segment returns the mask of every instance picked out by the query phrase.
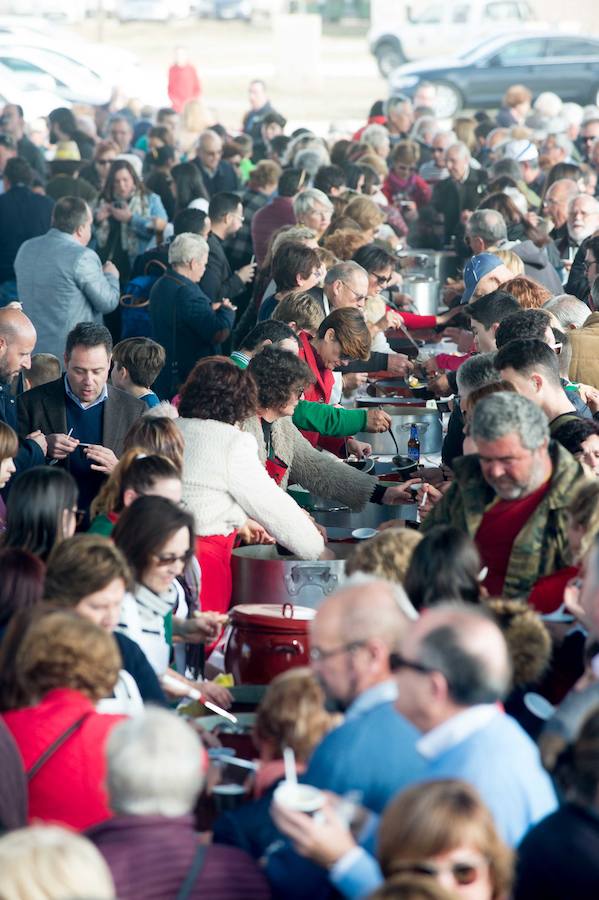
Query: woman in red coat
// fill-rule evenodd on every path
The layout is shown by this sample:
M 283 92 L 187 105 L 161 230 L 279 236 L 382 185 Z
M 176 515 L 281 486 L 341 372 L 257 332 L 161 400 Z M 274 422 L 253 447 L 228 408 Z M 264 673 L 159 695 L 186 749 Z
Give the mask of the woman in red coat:
M 104 786 L 106 772 L 105 745 L 112 728 L 125 717 L 96 713 L 94 703 L 112 692 L 121 666 L 120 654 L 112 636 L 83 617 L 71 612 L 54 611 L 38 615 L 27 629 L 16 652 L 15 664 L 17 684 L 23 696 L 13 698 L 16 707 L 3 712 L 4 721 L 19 749 L 28 781 L 29 821 L 39 820 L 57 822 L 82 831 L 109 818 L 111 814 Z M 3 643 L 10 641 L 10 632 Z

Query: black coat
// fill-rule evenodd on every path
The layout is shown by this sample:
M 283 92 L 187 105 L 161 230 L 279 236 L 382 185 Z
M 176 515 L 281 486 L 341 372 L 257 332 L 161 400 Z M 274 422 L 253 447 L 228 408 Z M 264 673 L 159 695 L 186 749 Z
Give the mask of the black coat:
M 206 189 L 210 198 L 216 193 L 225 192 L 237 192 L 239 189 L 239 180 L 231 164 L 225 161 L 221 161 L 214 174 L 209 173 L 201 164 L 199 159 L 196 157 L 191 161 L 198 167 Z
M 18 453 L 14 460 L 17 474 L 25 470 L 45 463 L 45 455 L 37 443 L 33 439 L 20 438 Z M 0 420 L 6 423 L 16 431 L 18 431 L 16 398 L 12 396 L 9 384 L 0 382 Z M 39 426 L 29 430 L 34 432 Z
M 208 238 L 208 243 L 210 250 L 205 272 L 200 282 L 200 288 L 213 302 L 227 298 L 231 300 L 240 294 L 245 288 L 245 284 L 233 271 L 226 255 L 223 242 L 217 235 L 211 233 Z
M 590 288 L 584 264 L 586 254 L 587 240 L 584 240 L 580 246 L 572 263 L 568 279 L 564 289 L 565 293 L 573 295 L 584 302 L 593 310 L 594 308 L 590 295 Z
M 54 200 L 46 196 L 39 195 L 23 185 L 16 185 L 0 196 L 0 283 L 15 279 L 14 260 L 21 245 L 29 239 L 45 234 L 50 228 Z
M 516 884 L 513 900 L 587 900 L 595 900 L 599 892 L 599 816 L 597 812 L 568 803 L 543 820 L 528 833 L 519 848 Z
M 446 245 L 450 242 L 452 237 L 456 236 L 456 244 L 463 239 L 464 227 L 460 221 L 460 215 L 465 210 L 475 210 L 480 202 L 485 191 L 486 175 L 484 171 L 471 168 L 465 181 L 459 184 L 451 178 L 446 178 L 434 185 L 432 197 L 432 204 L 436 210 L 444 215 L 445 239 Z
M 184 276 L 170 270 L 154 284 L 150 293 L 150 313 L 154 338 L 166 349 L 166 364 L 152 388 L 161 399 L 171 399 L 190 373 L 199 358 L 220 353 L 220 342 L 227 338 L 234 320 L 235 311 L 222 307 L 214 311 L 210 300 L 199 286 Z

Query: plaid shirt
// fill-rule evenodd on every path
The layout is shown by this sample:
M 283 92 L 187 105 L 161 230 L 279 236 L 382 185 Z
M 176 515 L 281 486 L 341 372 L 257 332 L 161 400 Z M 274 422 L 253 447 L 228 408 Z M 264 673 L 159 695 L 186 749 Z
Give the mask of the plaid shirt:
M 251 224 L 253 215 L 270 201 L 270 197 L 257 191 L 246 190 L 241 198 L 244 214 L 244 221 L 238 232 L 226 240 L 224 245 L 226 254 L 231 266 L 234 271 L 249 263 L 253 254 L 253 249 L 251 233 Z

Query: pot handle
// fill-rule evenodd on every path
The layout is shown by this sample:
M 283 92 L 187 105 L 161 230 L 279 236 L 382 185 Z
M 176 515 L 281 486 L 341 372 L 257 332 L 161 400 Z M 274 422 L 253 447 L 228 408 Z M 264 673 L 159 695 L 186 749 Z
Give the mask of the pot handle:
M 301 655 L 303 652 L 303 648 L 297 640 L 293 640 L 288 644 L 277 644 L 271 647 L 272 653 L 287 654 L 291 654 L 297 656 Z
M 322 589 L 324 594 L 332 593 L 336 588 L 338 583 L 338 579 L 337 575 L 331 572 L 330 566 L 306 565 L 308 566 L 294 566 L 289 573 L 285 574 L 285 580 L 288 592 L 290 596 L 296 596 L 305 586 L 318 584 Z

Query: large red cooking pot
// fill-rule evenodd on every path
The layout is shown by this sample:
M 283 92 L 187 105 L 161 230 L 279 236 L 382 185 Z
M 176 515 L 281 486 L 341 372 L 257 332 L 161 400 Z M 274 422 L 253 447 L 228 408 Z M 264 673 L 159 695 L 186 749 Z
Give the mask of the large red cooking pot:
M 315 609 L 286 604 L 242 604 L 231 609 L 230 616 L 232 628 L 225 654 L 225 670 L 233 675 L 236 684 L 268 684 L 277 675 L 293 667 L 309 665 L 309 624 L 315 614 Z

